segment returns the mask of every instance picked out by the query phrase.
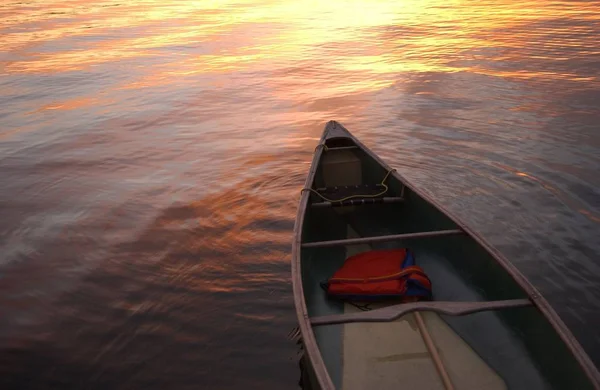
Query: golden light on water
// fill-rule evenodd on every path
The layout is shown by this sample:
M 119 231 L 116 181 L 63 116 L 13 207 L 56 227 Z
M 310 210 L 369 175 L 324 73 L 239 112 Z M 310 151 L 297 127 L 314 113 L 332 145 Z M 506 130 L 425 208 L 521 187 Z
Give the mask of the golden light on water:
M 16 105 L 13 111 L 34 115 L 90 109 L 102 114 L 114 112 L 114 106 L 137 108 L 132 100 L 155 96 L 171 88 L 172 104 L 196 95 L 193 105 L 202 118 L 214 118 L 235 104 L 240 117 L 229 116 L 225 119 L 242 127 L 248 116 L 272 123 L 320 120 L 333 112 L 340 120 L 370 109 L 366 95 L 385 91 L 420 75 L 480 75 L 501 86 L 509 80 L 544 82 L 567 81 L 587 86 L 599 84 L 598 74 L 563 65 L 575 56 L 589 62 L 600 53 L 593 32 L 600 19 L 593 3 L 526 1 L 491 0 L 480 2 L 460 0 L 379 0 L 283 1 L 267 0 L 217 0 L 213 1 L 153 0 L 122 2 L 114 0 L 90 1 L 33 0 L 25 5 L 13 2 L 0 9 L 0 54 L 0 75 L 35 79 L 42 86 L 47 77 L 64 77 L 78 87 L 68 94 L 52 93 L 36 106 L 24 109 Z M 522 101 L 506 110 L 524 114 L 542 108 L 539 104 Z M 422 98 L 435 98 L 441 90 L 422 86 L 411 93 Z M 288 105 L 283 110 L 257 110 L 252 104 L 257 93 L 264 105 Z M 489 124 L 499 122 L 497 117 L 474 111 L 469 114 L 471 119 Z M 35 127 L 20 125 L 4 131 L 1 137 L 6 138 L 29 131 Z M 304 139 L 303 135 L 292 134 L 289 139 Z M 227 88 L 235 88 L 236 95 L 228 95 Z M 51 88 L 67 91 L 54 83 Z M 567 17 L 577 23 L 564 23 Z M 417 116 L 426 118 L 428 113 L 421 113 Z
M 136 1 L 124 5 L 114 1 L 91 2 L 87 1 L 63 2 L 36 0 L 30 5 L 39 12 L 20 11 L 17 5 L 4 11 L 7 17 L 0 24 L 3 34 L 0 40 L 0 51 L 12 51 L 13 57 L 4 66 L 4 73 L 51 73 L 73 71 L 140 58 L 158 58 L 155 74 L 145 74 L 142 81 L 131 81 L 132 87 L 149 86 L 174 77 L 249 70 L 257 66 L 266 68 L 324 57 L 331 61 L 323 66 L 352 74 L 363 73 L 361 82 L 351 86 L 359 90 L 378 88 L 389 83 L 385 75 L 413 72 L 447 72 L 468 71 L 502 77 L 532 78 L 538 76 L 597 82 L 574 74 L 545 71 L 503 70 L 488 63 L 505 60 L 507 48 L 535 44 L 541 47 L 555 44 L 580 46 L 586 43 L 576 39 L 555 41 L 549 36 L 532 37 L 527 30 L 519 31 L 519 25 L 574 14 L 591 21 L 600 21 L 599 15 L 582 6 L 574 7 L 567 3 L 525 2 L 516 7 L 509 1 L 490 1 L 474 4 L 470 2 L 430 0 L 417 2 L 409 1 L 275 1 Z M 542 53 L 530 58 L 545 59 Z
M 576 296 L 594 312 L 599 301 L 588 286 L 597 285 L 599 245 L 595 245 L 600 213 L 597 203 L 599 139 L 598 132 L 600 1 L 532 0 L 5 0 L 0 1 L 0 168 L 4 254 L 0 270 L 6 286 L 0 306 L 13 307 L 4 316 L 23 337 L 50 336 L 36 355 L 60 360 L 45 372 L 53 380 L 74 374 L 54 351 L 117 351 L 83 368 L 93 382 L 130 368 L 142 385 L 189 377 L 194 384 L 206 380 L 217 388 L 240 387 L 281 388 L 292 383 L 289 375 L 268 385 L 281 362 L 291 362 L 288 352 L 270 353 L 293 314 L 289 278 L 290 247 L 298 200 L 326 120 L 340 121 L 387 163 L 501 249 L 514 264 L 525 264 L 542 287 L 556 288 L 554 296 Z M 141 375 L 136 368 L 152 348 L 165 351 L 176 338 L 183 343 L 168 365 L 161 357 Z M 594 343 L 594 327 L 584 309 L 570 318 L 580 329 L 589 328 L 586 347 Z M 238 387 L 217 382 L 235 370 Z M 102 336 L 112 327 L 121 332 L 114 344 Z M 243 330 L 247 336 L 231 337 L 230 329 Z M 129 354 L 138 342 L 140 357 Z M 56 367 L 66 368 L 67 375 L 57 375 Z M 86 360 L 70 352 L 73 362 Z M 274 335 L 261 342 L 260 333 Z M 53 332 L 64 344 L 52 339 Z

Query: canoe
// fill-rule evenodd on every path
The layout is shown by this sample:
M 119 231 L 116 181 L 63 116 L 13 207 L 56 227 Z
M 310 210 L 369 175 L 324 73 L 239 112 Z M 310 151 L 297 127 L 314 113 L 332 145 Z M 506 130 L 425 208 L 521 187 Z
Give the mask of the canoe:
M 292 275 L 294 299 L 302 341 L 312 380 L 321 389 L 567 389 L 600 389 L 600 373 L 584 350 L 548 303 L 512 263 L 459 220 L 418 189 L 368 149 L 338 122 L 329 121 L 316 148 L 299 205 L 292 248 Z M 432 299 L 401 303 L 397 301 L 374 302 L 367 307 L 329 297 L 322 286 L 352 255 L 393 248 L 409 248 L 432 283 Z

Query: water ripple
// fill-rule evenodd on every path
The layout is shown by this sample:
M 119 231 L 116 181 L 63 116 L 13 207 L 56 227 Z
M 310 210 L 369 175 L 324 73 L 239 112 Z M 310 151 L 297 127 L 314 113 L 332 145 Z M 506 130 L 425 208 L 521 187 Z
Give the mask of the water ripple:
M 0 373 L 2 388 L 64 387 L 293 388 L 297 377 L 297 349 L 286 337 L 295 321 L 289 278 L 291 237 L 296 208 L 315 145 L 327 120 L 340 120 L 395 168 L 454 212 L 501 250 L 548 298 L 596 362 L 600 362 L 599 284 L 600 139 L 598 135 L 600 80 L 598 1 L 443 1 L 346 1 L 310 2 L 255 0 L 222 0 L 206 2 L 144 0 L 126 3 L 113 0 L 37 1 L 0 3 L 0 208 L 0 318 Z

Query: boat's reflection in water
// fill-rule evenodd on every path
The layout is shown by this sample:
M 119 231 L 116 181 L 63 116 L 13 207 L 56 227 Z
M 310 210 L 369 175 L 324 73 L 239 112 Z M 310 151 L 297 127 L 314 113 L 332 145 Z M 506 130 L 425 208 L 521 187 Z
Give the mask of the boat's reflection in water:
M 297 326 L 290 331 L 289 336 L 290 340 L 296 343 L 298 350 L 299 357 L 298 362 L 299 373 L 298 380 L 298 385 L 301 390 L 318 390 L 321 389 L 313 374 L 310 362 L 305 352 L 299 327 Z

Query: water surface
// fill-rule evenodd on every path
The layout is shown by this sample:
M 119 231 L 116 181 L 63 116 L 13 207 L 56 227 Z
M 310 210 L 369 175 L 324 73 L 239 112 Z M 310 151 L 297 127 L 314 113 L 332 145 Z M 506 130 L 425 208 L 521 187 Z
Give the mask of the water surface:
M 337 119 L 400 172 L 465 221 L 510 259 L 546 296 L 597 364 L 600 360 L 600 190 L 600 43 L 599 1 L 395 1 L 143 0 L 34 0 L 26 2 L 7 0 L 0 5 L 0 368 L 1 387 L 198 388 L 298 388 L 298 347 L 286 337 L 295 324 L 290 279 L 290 244 L 297 203 L 315 146 L 327 119 Z

